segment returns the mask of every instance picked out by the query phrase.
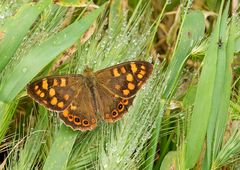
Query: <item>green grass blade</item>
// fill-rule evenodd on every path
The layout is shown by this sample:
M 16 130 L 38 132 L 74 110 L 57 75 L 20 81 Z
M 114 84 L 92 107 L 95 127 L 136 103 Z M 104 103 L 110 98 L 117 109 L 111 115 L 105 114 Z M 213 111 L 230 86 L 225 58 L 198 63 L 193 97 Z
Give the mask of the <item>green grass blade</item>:
M 121 27 L 119 27 L 120 24 L 121 26 L 124 18 L 123 15 L 122 5 L 122 1 L 120 0 L 115 0 L 111 2 L 111 4 L 109 14 L 109 27 L 111 31 L 114 31 L 115 35 L 117 34 L 115 32 L 119 32 Z
M 39 110 L 38 120 L 37 123 L 34 128 L 30 129 L 23 147 L 19 152 L 19 159 L 16 163 L 16 164 L 13 168 L 13 169 L 18 170 L 31 170 L 40 162 L 41 158 L 40 153 L 41 155 L 41 148 L 43 144 L 46 144 L 46 136 L 49 136 L 48 131 L 48 111 L 42 107 Z
M 221 24 L 221 17 L 219 17 L 213 33 L 204 59 L 204 63 L 199 81 L 196 96 L 194 103 L 194 107 L 193 112 L 187 134 L 186 140 L 187 142 L 185 146 L 185 164 L 186 168 L 192 168 L 196 163 L 200 155 L 203 144 L 207 129 L 210 115 L 214 106 L 213 100 L 214 101 L 220 100 L 213 95 L 216 93 L 221 93 L 222 91 L 215 91 L 216 77 L 218 76 L 222 76 L 217 73 L 217 69 L 219 65 L 218 60 L 218 48 L 219 32 Z M 220 14 L 223 12 L 220 10 Z
M 224 166 L 228 166 L 226 165 L 236 163 L 238 168 L 239 166 L 239 162 L 238 164 L 239 159 L 240 147 L 240 131 L 236 129 L 232 134 L 225 144 L 224 145 L 218 154 L 216 158 L 213 163 L 212 167 L 210 168 L 215 169 L 220 169 Z
M 223 45 L 223 48 L 219 50 L 219 57 L 223 59 L 224 55 L 225 56 L 225 70 L 223 70 L 224 67 L 218 68 L 225 72 L 221 74 L 224 75 L 222 79 L 222 86 L 223 92 L 218 106 L 219 106 L 217 114 L 218 115 L 212 119 L 214 120 L 210 120 L 209 125 L 209 131 L 212 131 L 213 136 L 208 136 L 208 140 L 210 140 L 209 143 L 212 143 L 212 147 L 211 145 L 206 149 L 212 150 L 212 163 L 215 160 L 221 148 L 223 140 L 223 136 L 225 131 L 228 117 L 228 112 L 230 101 L 231 90 L 232 76 L 233 78 L 231 67 L 232 62 L 234 55 L 235 44 L 235 40 L 237 33 L 237 22 L 236 16 L 233 16 L 233 17 L 230 24 L 230 28 L 226 30 L 229 35 L 228 36 L 227 34 L 228 38 Z M 215 122 L 216 120 L 215 127 L 210 126 Z M 225 10 L 225 16 L 227 16 L 227 14 L 228 10 Z M 227 23 L 227 17 L 223 22 Z M 223 54 L 221 56 L 221 53 L 225 53 Z M 214 167 L 216 165 L 213 165 L 213 169 Z
M 229 3 L 225 9 L 221 17 L 221 22 L 219 30 L 219 39 L 221 39 L 222 43 L 221 47 L 218 48 L 217 54 L 218 60 L 216 70 L 217 74 L 216 74 L 214 91 L 213 96 L 212 108 L 210 117 L 209 122 L 207 134 L 207 153 L 208 167 L 210 168 L 212 161 L 216 156 L 220 148 L 219 148 L 222 141 L 223 134 L 225 130 L 226 122 L 228 117 L 228 113 L 227 113 L 229 105 L 231 89 L 231 82 L 232 76 L 230 71 L 231 65 L 231 61 L 233 56 L 233 52 L 231 55 L 227 55 L 227 51 L 228 33 L 229 29 L 227 27 L 228 13 Z M 233 43 L 232 45 L 236 46 Z
M 162 162 L 160 169 L 161 170 L 177 169 L 179 169 L 177 161 L 178 156 L 179 158 L 179 153 L 176 151 L 172 151 L 170 152 L 165 156 L 163 161 Z
M 15 112 L 16 108 L 18 104 L 18 101 L 13 101 L 9 103 L 8 104 L 0 102 L 0 128 L 1 126 L 0 131 L 0 144 L 3 139 L 9 127 L 9 124 L 12 119 L 13 116 Z
M 186 60 L 197 43 L 203 38 L 204 34 L 205 25 L 204 20 L 204 16 L 202 12 L 198 11 L 192 11 L 186 15 L 180 34 L 179 41 L 173 55 L 173 58 L 168 69 L 169 75 L 166 77 L 168 77 L 167 81 L 166 88 L 164 91 L 163 97 L 165 98 L 169 98 L 173 92 L 176 87 L 178 78 L 181 72 L 183 66 Z
M 30 51 L 26 57 L 25 57 L 15 66 L 10 74 L 3 78 L 2 84 L 0 88 L 0 100 L 7 102 L 13 100 L 16 96 L 26 85 L 35 76 L 48 64 L 59 54 L 69 47 L 80 38 L 96 19 L 103 10 L 105 6 L 102 6 L 91 13 L 87 16 L 83 18 L 79 21 L 75 22 L 66 28 L 62 31 L 51 37 L 47 40 L 38 46 L 34 48 Z
M 73 145 L 75 141 L 78 134 L 78 131 L 74 131 L 68 127 L 63 124 L 59 130 L 59 132 L 58 132 L 54 142 L 52 145 L 50 152 L 44 165 L 43 170 L 53 170 L 57 169 L 58 170 L 62 170 L 66 169 L 70 153 L 71 153 Z
M 0 61 L 0 72 L 2 71 L 7 64 L 9 62 L 24 38 L 32 25 L 35 21 L 41 12 L 49 5 L 51 1 L 49 0 L 43 0 L 41 1 L 35 5 L 31 4 L 27 4 L 20 8 L 17 14 L 6 21 L 5 25 L 1 28 L 0 29 L 4 34 L 4 38 L 0 42 L 1 42 L 0 51 L 0 56 L 1 60 Z

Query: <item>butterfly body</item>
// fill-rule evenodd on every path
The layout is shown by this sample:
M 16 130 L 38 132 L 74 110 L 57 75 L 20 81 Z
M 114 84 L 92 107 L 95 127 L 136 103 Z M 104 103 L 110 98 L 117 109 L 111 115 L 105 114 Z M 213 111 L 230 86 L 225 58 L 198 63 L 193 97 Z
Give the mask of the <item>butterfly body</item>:
M 75 130 L 85 131 L 94 129 L 97 125 L 97 119 L 103 119 L 107 122 L 114 122 L 121 119 L 131 105 L 137 92 L 146 81 L 152 72 L 152 64 L 144 61 L 132 61 L 120 64 L 95 72 L 88 68 L 84 70 L 83 74 L 56 76 L 50 76 L 34 81 L 27 86 L 27 92 L 33 99 L 47 108 L 47 109 L 58 112 L 60 117 L 64 122 L 68 126 Z

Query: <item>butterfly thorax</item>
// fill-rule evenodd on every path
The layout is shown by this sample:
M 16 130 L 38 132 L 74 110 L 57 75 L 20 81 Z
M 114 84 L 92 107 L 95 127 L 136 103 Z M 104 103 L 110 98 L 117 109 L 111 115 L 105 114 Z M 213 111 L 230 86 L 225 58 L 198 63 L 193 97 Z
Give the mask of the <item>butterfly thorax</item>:
M 94 73 L 92 69 L 88 67 L 87 67 L 84 69 L 83 76 L 88 77 L 94 77 Z

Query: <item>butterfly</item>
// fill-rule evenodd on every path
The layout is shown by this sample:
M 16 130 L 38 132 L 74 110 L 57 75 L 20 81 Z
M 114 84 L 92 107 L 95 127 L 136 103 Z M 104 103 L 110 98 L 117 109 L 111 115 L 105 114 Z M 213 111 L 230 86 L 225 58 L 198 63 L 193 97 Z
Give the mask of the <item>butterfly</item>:
M 86 131 L 87 130 L 93 130 L 97 125 L 97 120 L 103 119 L 107 122 L 115 122 L 121 119 L 133 102 L 135 95 L 152 73 L 153 67 L 151 63 L 144 61 L 129 61 L 94 72 L 87 67 L 82 74 L 74 74 L 55 76 L 50 76 L 39 79 L 27 85 L 27 92 L 30 97 L 40 104 L 44 106 L 49 110 L 58 112 L 60 117 L 66 125 L 70 127 L 74 130 Z

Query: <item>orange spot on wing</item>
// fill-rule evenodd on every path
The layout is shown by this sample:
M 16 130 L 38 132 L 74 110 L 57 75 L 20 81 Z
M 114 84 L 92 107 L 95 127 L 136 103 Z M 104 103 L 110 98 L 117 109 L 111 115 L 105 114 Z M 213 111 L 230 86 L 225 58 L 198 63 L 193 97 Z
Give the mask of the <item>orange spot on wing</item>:
M 70 96 L 67 94 L 65 94 L 64 97 L 65 100 L 68 100 Z
M 140 74 L 144 76 L 146 73 L 146 71 L 142 70 L 141 69 Z
M 132 72 L 135 73 L 136 73 L 137 69 L 138 71 L 136 64 L 134 63 L 132 63 L 130 64 Z
M 65 78 L 61 78 L 61 82 L 60 86 L 63 87 L 67 86 L 66 85 L 66 79 Z
M 50 98 L 51 96 L 52 98 L 55 94 L 55 91 L 52 87 L 49 91 Z
M 132 82 L 133 80 L 133 75 L 131 74 L 127 74 L 126 79 L 128 80 L 126 81 Z
M 112 112 L 112 117 L 117 117 L 118 115 L 117 109 L 116 111 L 115 108 Z
M 50 103 L 53 105 L 56 105 L 57 103 L 58 102 L 56 97 L 53 97 Z
M 115 68 L 114 67 L 113 72 L 114 77 L 119 77 L 120 75 L 117 68 Z
M 46 94 L 42 92 L 40 95 L 41 98 L 42 96 L 42 99 L 45 95 Z
M 96 123 L 96 119 L 92 119 L 92 123 Z
M 79 117 L 78 116 L 74 116 L 74 121 L 73 119 L 74 123 L 74 124 L 79 125 L 81 125 L 81 121 Z
M 129 101 L 128 103 L 128 99 L 123 99 L 122 102 L 124 105 L 128 105 Z
M 48 84 L 47 79 L 43 79 L 42 82 L 42 88 L 48 90 Z
M 89 121 L 87 119 L 83 119 L 82 122 L 83 126 L 89 126 Z
M 119 112 L 123 112 L 124 110 L 124 104 L 123 106 L 122 102 L 119 102 L 118 106 L 117 107 L 117 108 Z
M 69 111 L 68 110 L 64 110 L 63 112 L 63 116 L 66 117 L 68 117 Z
M 120 95 L 114 94 L 113 97 L 118 98 L 119 96 Z
M 142 74 L 138 74 L 137 76 L 140 80 L 141 78 L 142 80 L 143 76 Z
M 135 89 L 135 85 L 132 83 L 128 83 L 128 89 L 133 90 Z
M 58 81 L 59 80 L 55 79 L 53 81 L 53 86 L 58 86 Z
M 123 94 L 126 96 L 131 92 L 127 89 L 125 89 L 124 91 L 123 89 Z
M 38 90 L 39 88 L 39 86 L 37 85 L 35 85 L 34 90 Z
M 126 73 L 126 70 L 124 66 L 122 68 L 121 66 L 121 71 L 123 74 Z
M 58 105 L 59 108 L 63 108 L 64 107 L 64 103 L 63 102 L 59 102 Z
M 43 91 L 39 90 L 35 93 L 38 95 L 41 95 L 39 94 Z
M 141 67 L 141 69 L 146 70 L 146 68 L 143 64 Z
M 76 110 L 77 108 L 78 107 L 71 104 L 70 107 L 71 110 Z
M 142 81 L 140 81 L 137 85 L 137 86 L 141 86 L 142 85 Z
M 71 123 L 72 122 L 74 117 L 72 116 L 74 115 L 70 114 L 68 115 L 68 119 Z

